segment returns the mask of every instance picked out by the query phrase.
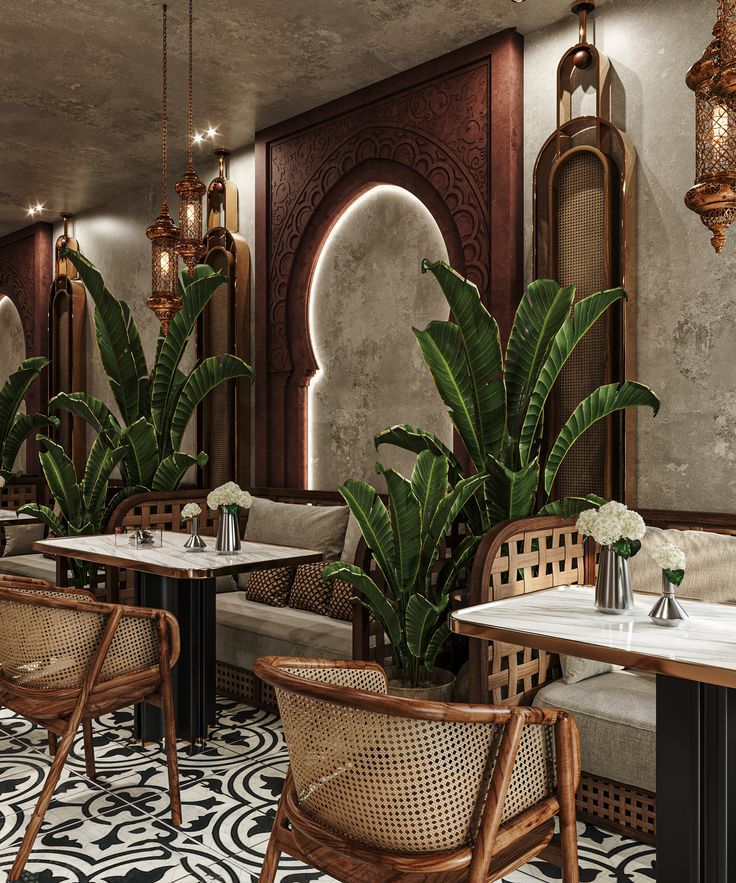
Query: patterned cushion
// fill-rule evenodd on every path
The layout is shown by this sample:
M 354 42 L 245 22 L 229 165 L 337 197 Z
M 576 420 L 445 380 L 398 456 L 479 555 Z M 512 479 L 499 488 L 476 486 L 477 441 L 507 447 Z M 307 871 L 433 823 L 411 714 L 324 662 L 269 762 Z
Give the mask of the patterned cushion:
M 289 602 L 289 591 L 294 580 L 295 568 L 291 567 L 284 567 L 252 572 L 248 581 L 246 591 L 246 597 L 249 601 L 253 601 L 277 607 L 286 607 Z
M 323 579 L 322 573 L 326 565 L 325 561 L 298 566 L 292 587 L 289 602 L 291 608 L 310 611 L 318 614 L 327 615 L 330 601 L 331 587 L 329 583 Z
M 356 595 L 356 589 L 351 585 L 343 580 L 337 579 L 331 580 L 332 592 L 330 598 L 327 615 L 335 619 L 348 621 L 352 621 L 353 617 L 353 606 L 349 600 Z

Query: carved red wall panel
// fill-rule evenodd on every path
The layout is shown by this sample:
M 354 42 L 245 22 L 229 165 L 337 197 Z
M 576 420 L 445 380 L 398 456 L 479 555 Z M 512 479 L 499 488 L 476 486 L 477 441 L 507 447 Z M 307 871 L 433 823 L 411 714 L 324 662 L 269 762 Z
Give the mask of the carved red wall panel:
M 26 357 L 34 355 L 48 355 L 47 323 L 48 319 L 48 298 L 52 277 L 52 225 L 40 222 L 0 238 L 0 293 L 10 298 L 18 310 L 25 335 Z M 30 414 L 47 408 L 46 379 L 43 375 L 30 389 L 26 400 L 27 410 Z M 37 454 L 37 444 L 32 437 L 26 447 L 28 475 L 39 474 Z
M 506 334 L 521 290 L 522 270 L 522 40 L 516 32 L 507 31 L 418 67 L 257 134 L 256 251 L 256 363 L 257 377 L 256 466 L 260 483 L 304 488 L 307 474 L 307 386 L 317 367 L 309 336 L 308 301 L 311 278 L 322 243 L 344 208 L 368 188 L 381 182 L 405 187 L 424 202 L 442 230 L 452 265 L 473 280 Z

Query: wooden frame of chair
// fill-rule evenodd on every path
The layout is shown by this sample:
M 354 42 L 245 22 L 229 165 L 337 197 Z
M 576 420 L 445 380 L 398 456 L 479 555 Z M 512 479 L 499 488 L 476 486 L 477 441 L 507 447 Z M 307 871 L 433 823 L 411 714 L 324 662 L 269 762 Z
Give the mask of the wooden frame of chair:
M 91 721 L 101 715 L 139 701 L 157 704 L 162 708 L 165 728 L 165 744 L 173 826 L 181 826 L 181 812 L 171 671 L 179 655 L 179 628 L 174 616 L 162 610 L 114 605 L 73 597 L 69 593 L 51 586 L 52 595 L 39 594 L 49 589 L 39 580 L 18 579 L 11 590 L 7 577 L 0 587 L 0 601 L 94 614 L 104 617 L 104 627 L 95 651 L 91 657 L 81 686 L 61 689 L 41 689 L 17 684 L 0 674 L 0 704 L 47 729 L 53 761 L 10 872 L 9 881 L 20 879 L 81 723 L 83 730 L 86 772 L 92 779 L 95 775 Z M 126 618 L 151 620 L 156 632 L 158 661 L 156 665 L 100 681 L 100 674 L 120 624 Z
M 545 850 L 552 840 L 554 815 L 560 816 L 563 883 L 579 883 L 575 799 L 580 776 L 578 732 L 572 716 L 555 710 L 513 707 L 494 708 L 472 705 L 409 700 L 316 680 L 307 680 L 285 670 L 310 668 L 377 671 L 385 678 L 383 667 L 372 662 L 264 657 L 255 662 L 256 675 L 274 688 L 339 706 L 413 720 L 503 725 L 500 741 L 493 741 L 491 750 L 495 759 L 485 800 L 479 792 L 480 822 L 475 842 L 464 848 L 434 853 L 397 853 L 357 843 L 327 828 L 301 807 L 291 772 L 287 776 L 259 881 L 273 883 L 281 852 L 349 883 L 381 883 L 433 881 L 437 883 L 481 883 L 499 878 Z M 557 791 L 504 824 L 501 817 L 525 726 L 538 724 L 554 726 Z

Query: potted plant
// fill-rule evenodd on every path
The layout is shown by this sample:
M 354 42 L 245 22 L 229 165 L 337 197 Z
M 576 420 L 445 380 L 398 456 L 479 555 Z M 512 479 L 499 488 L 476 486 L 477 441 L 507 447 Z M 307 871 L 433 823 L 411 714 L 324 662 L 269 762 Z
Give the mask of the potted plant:
M 392 645 L 396 670 L 390 684 L 390 692 L 407 691 L 417 698 L 450 699 L 452 694 L 453 676 L 434 667 L 438 652 L 451 633 L 446 620 L 449 596 L 458 572 L 467 562 L 475 547 L 476 537 L 467 537 L 435 574 L 447 532 L 461 511 L 486 481 L 484 475 L 461 479 L 452 488 L 448 481 L 448 463 L 445 456 L 424 451 L 418 455 L 410 480 L 393 470 L 377 465 L 377 471 L 385 476 L 388 492 L 387 507 L 373 487 L 362 481 L 349 480 L 339 489 L 359 526 L 383 579 L 382 588 L 361 567 L 343 562 L 330 563 L 324 570 L 324 579 L 339 578 L 351 584 L 358 592 L 352 603 L 361 602 L 380 623 Z

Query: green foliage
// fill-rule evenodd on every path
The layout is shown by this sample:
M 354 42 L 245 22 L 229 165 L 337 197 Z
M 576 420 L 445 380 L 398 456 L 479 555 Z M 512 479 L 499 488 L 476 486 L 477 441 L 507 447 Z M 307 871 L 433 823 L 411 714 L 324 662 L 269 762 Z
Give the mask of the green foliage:
M 545 406 L 560 372 L 581 339 L 610 306 L 627 297 L 622 288 L 592 294 L 573 305 L 575 287 L 562 288 L 552 280 L 533 281 L 519 305 L 504 357 L 496 322 L 482 304 L 477 288 L 444 263 L 423 261 L 422 272 L 431 272 L 439 283 L 454 319 L 431 322 L 424 331 L 413 329 L 438 392 L 478 474 L 484 481 L 477 495 L 472 495 L 464 506 L 464 514 L 474 534 L 479 537 L 501 520 L 525 518 L 533 513 L 540 497 L 546 500 L 539 514 L 563 514 L 569 517 L 603 500 L 593 495 L 584 498 L 550 501 L 555 479 L 567 454 L 580 436 L 598 421 L 630 407 L 649 406 L 656 416 L 660 404 L 657 395 L 645 385 L 630 381 L 600 387 L 584 399 L 573 411 L 553 441 L 543 464 L 542 436 Z M 437 437 L 403 423 L 377 434 L 375 445 L 391 444 L 416 453 L 425 451 L 447 456 L 452 484 L 461 480 L 463 472 L 459 462 Z
M 108 488 L 110 476 L 126 454 L 126 445 L 111 448 L 102 435 L 98 436 L 92 445 L 81 480 L 77 475 L 74 465 L 62 447 L 44 435 L 37 435 L 41 448 L 39 458 L 45 478 L 55 502 L 55 511 L 39 503 L 29 503 L 20 507 L 18 512 L 33 515 L 45 523 L 54 536 L 72 536 L 103 533 L 115 507 L 127 497 L 146 490 L 143 486 L 125 487 L 119 490 L 108 501 Z M 75 582 L 81 586 L 89 585 L 92 577 L 97 571 L 97 566 L 86 562 L 73 560 Z
M 222 275 L 205 265 L 195 267 L 193 279 L 185 271 L 180 289 L 183 305 L 172 320 L 168 336 L 159 337 L 154 364 L 149 373 L 138 330 L 127 305 L 109 292 L 99 271 L 78 252 L 66 250 L 62 253 L 75 265 L 95 304 L 95 324 L 97 345 L 110 388 L 121 419 L 117 418 L 105 403 L 82 392 L 60 393 L 48 404 L 51 410 L 62 409 L 83 418 L 113 450 L 122 449 L 119 465 L 125 487 L 139 486 L 152 490 L 175 490 L 190 467 L 207 463 L 207 454 L 201 451 L 196 457 L 179 450 L 184 434 L 199 404 L 219 384 L 242 377 L 254 378 L 254 371 L 242 359 L 228 354 L 204 359 L 187 375 L 180 369 L 181 362 L 199 317 L 223 279 Z
M 383 578 L 383 586 L 379 587 L 371 576 L 355 565 L 339 562 L 328 565 L 324 572 L 325 579 L 338 577 L 353 585 L 359 594 L 355 598 L 365 605 L 380 623 L 394 648 L 400 677 L 416 687 L 433 668 L 439 650 L 450 633 L 445 619 L 449 596 L 458 570 L 467 563 L 476 543 L 476 537 L 467 538 L 449 561 L 444 564 L 435 581 L 433 575 L 447 533 L 457 516 L 484 484 L 485 476 L 465 478 L 450 486 L 448 479 L 448 460 L 444 454 L 425 449 L 419 453 L 410 481 L 392 469 L 376 468 L 385 476 L 389 501 L 387 507 L 372 487 L 362 481 L 350 480 L 339 488 L 359 526 Z
M 10 375 L 8 379 L 0 389 L 0 475 L 6 481 L 20 474 L 13 471 L 20 447 L 31 434 L 50 425 L 58 426 L 59 422 L 57 418 L 39 414 L 27 415 L 20 411 L 29 388 L 48 364 L 48 359 L 44 357 L 34 357 L 24 360 L 16 371 Z

